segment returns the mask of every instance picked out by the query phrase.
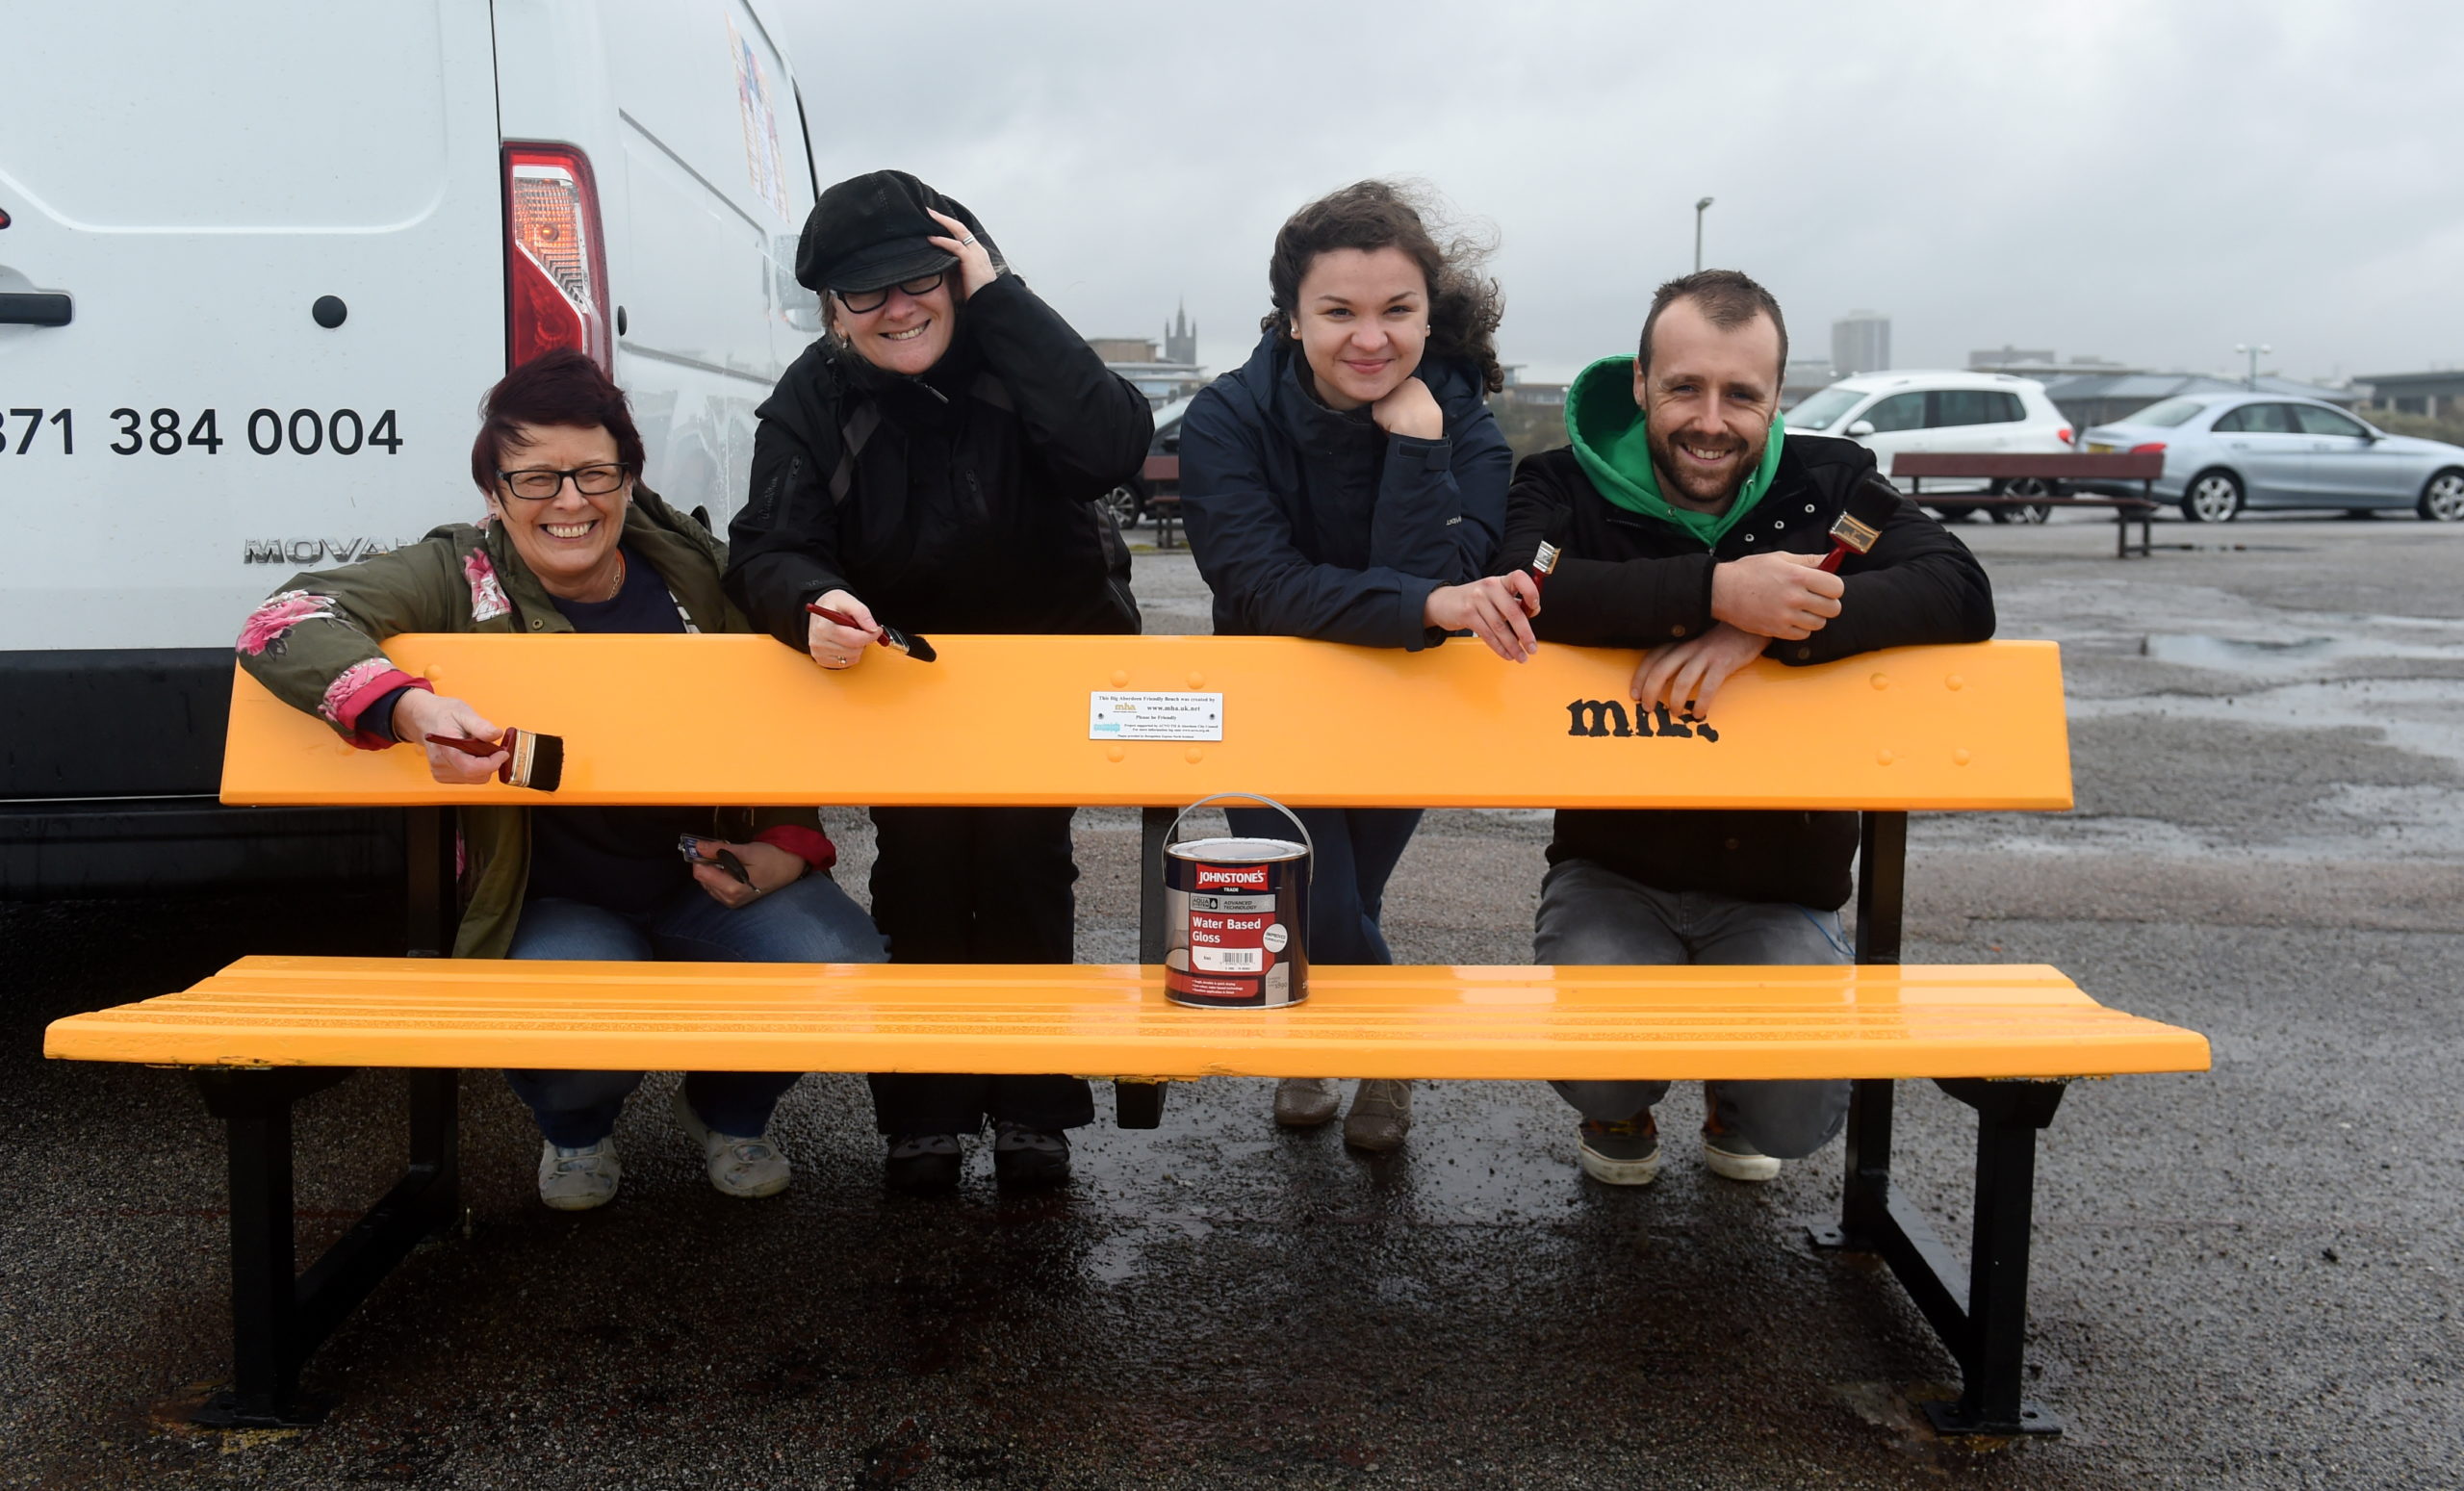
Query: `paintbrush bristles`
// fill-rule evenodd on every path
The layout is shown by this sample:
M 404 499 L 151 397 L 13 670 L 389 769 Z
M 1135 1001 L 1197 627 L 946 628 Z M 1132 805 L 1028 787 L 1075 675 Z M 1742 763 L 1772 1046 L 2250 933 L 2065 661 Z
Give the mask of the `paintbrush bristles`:
M 1877 482 L 1870 482 L 1861 485 L 1851 493 L 1840 515 L 1830 528 L 1830 537 L 1858 554 L 1868 553 L 1879 539 L 1882 529 L 1897 507 L 1900 500 L 1896 491 Z
M 510 785 L 552 793 L 560 786 L 563 757 L 563 742 L 561 737 L 508 727 L 498 745 L 509 753 L 507 761 L 500 769 L 500 780 Z

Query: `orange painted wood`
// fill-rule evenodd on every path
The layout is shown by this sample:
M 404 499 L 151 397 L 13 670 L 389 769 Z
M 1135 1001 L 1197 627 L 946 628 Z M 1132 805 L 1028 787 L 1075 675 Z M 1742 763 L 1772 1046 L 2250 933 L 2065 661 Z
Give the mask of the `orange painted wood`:
M 241 674 L 235 681 L 221 797 L 233 805 L 692 804 L 1171 806 L 1226 790 L 1266 792 L 1296 806 L 1789 808 L 1875 810 L 2065 809 L 2072 802 L 2059 654 L 2044 641 L 1901 649 L 1803 670 L 1758 661 L 1720 692 L 1712 737 L 1635 731 L 1628 686 L 1638 654 L 1546 645 L 1535 661 L 1516 666 L 1461 638 L 1419 655 L 1281 638 L 932 636 L 941 660 L 923 664 L 878 649 L 856 670 L 828 674 L 769 637 L 404 635 L 386 644 L 395 660 L 494 720 L 565 737 L 563 787 L 553 798 L 494 784 L 454 788 L 432 783 L 417 751 L 358 752 Z M 1224 738 L 1203 743 L 1091 739 L 1090 696 L 1099 690 L 1221 693 Z
M 2195 1033 L 2103 1008 L 2048 965 L 1807 967 L 1333 967 L 1315 970 L 1307 1003 L 1276 1011 L 1189 1010 L 1166 1002 L 1157 967 L 586 963 L 252 957 L 180 993 L 61 1019 L 45 1032 L 50 1058 L 203 1066 L 327 1066 L 1071 1073 L 1092 1077 L 1322 1076 L 1450 1079 L 2069 1077 L 2207 1069 L 2208 1042 Z

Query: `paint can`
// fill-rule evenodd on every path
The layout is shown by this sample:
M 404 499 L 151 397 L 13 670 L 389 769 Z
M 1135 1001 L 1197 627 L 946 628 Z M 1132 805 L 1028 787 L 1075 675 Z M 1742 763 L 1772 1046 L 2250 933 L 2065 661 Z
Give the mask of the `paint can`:
M 1201 799 L 1177 814 L 1162 848 L 1166 907 L 1166 994 L 1171 1002 L 1194 1007 L 1245 1009 L 1276 1008 L 1303 1002 L 1307 993 L 1307 933 L 1312 846 L 1305 826 L 1283 805 L 1254 794 L 1225 793 Z M 1198 808 L 1226 799 L 1261 803 L 1290 818 L 1301 840 L 1235 836 L 1174 841 L 1184 818 Z

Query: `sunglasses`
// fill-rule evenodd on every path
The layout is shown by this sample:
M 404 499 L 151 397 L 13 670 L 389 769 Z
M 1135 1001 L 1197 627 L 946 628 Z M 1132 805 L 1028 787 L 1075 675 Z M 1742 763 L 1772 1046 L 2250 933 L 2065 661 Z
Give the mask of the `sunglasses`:
M 852 313 L 862 314 L 878 310 L 888 302 L 889 287 L 877 290 L 855 292 L 834 292 L 843 308 Z M 946 271 L 938 271 L 899 284 L 894 288 L 912 297 L 927 295 L 941 285 L 946 277 Z

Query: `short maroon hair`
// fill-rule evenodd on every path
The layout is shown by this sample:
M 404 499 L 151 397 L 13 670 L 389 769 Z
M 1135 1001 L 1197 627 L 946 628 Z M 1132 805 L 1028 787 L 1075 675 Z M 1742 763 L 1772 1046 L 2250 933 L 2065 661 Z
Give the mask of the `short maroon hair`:
M 483 494 L 494 496 L 507 445 L 517 444 L 518 424 L 604 428 L 615 440 L 620 460 L 638 477 L 645 458 L 644 447 L 631 418 L 627 396 L 590 357 L 571 347 L 547 351 L 507 373 L 487 392 L 480 404 L 481 425 L 472 450 L 472 475 Z

